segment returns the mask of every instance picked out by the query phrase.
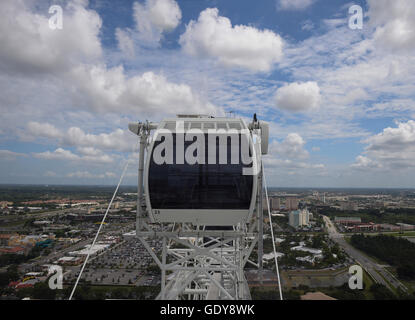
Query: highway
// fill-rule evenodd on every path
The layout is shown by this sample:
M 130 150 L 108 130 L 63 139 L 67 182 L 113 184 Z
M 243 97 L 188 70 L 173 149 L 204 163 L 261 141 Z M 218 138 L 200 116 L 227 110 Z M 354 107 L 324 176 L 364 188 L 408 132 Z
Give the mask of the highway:
M 90 239 L 85 239 L 64 249 L 59 251 L 55 251 L 46 256 L 42 256 L 34 259 L 29 262 L 24 263 L 19 266 L 20 271 L 24 272 L 28 272 L 32 270 L 32 268 L 36 266 L 40 266 L 44 264 L 51 263 L 59 259 L 69 252 L 74 251 L 75 251 L 84 247 L 89 244 L 89 246 L 92 242 L 92 240 Z
M 323 216 L 329 235 L 331 239 L 339 244 L 351 258 L 355 259 L 366 271 L 374 280 L 376 282 L 384 285 L 393 291 L 389 284 L 396 288 L 400 287 L 403 291 L 407 292 L 408 290 L 399 280 L 388 271 L 386 269 L 384 265 L 380 265 L 375 261 L 355 248 L 345 241 L 343 234 L 339 233 L 332 222 L 327 216 Z

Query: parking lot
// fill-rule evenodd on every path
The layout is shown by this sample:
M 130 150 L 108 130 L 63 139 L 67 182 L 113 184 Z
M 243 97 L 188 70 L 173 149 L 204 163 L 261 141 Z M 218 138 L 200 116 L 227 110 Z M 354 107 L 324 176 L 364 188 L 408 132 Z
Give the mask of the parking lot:
M 153 259 L 147 251 L 137 239 L 129 239 L 122 243 L 110 248 L 103 253 L 95 257 L 90 258 L 90 261 L 83 272 L 82 279 L 92 284 L 111 285 L 125 285 L 148 286 L 156 285 L 160 283 L 160 275 L 152 272 L 148 272 L 147 268 L 154 263 Z M 65 276 L 65 281 L 72 282 L 76 280 L 81 266 L 68 266 L 66 269 L 71 271 Z M 160 249 L 161 241 L 152 240 L 149 243 L 156 253 Z

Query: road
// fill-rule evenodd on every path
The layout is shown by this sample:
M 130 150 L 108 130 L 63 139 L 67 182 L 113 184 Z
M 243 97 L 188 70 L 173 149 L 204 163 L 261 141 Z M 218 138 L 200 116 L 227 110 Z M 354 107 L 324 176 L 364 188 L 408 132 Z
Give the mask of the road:
M 336 242 L 344 249 L 347 254 L 358 262 L 370 275 L 374 280 L 376 282 L 382 284 L 391 289 L 390 284 L 395 288 L 400 288 L 406 292 L 409 290 L 394 276 L 387 270 L 384 265 L 381 265 L 361 252 L 345 241 L 343 234 L 339 233 L 332 222 L 327 216 L 323 216 L 329 235 L 332 240 Z
M 29 262 L 24 263 L 19 266 L 20 271 L 24 272 L 28 272 L 32 270 L 32 268 L 36 266 L 40 266 L 49 262 L 52 263 L 57 260 L 64 256 L 69 252 L 74 251 L 75 251 L 84 247 L 92 242 L 91 239 L 87 239 L 81 241 L 62 250 L 56 252 L 52 252 L 52 253 L 46 256 L 42 256 Z

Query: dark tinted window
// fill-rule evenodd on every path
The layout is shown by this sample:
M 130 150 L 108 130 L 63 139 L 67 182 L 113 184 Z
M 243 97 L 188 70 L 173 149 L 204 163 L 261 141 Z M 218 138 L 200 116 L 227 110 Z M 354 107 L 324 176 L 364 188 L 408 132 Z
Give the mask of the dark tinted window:
M 205 136 L 205 164 L 197 164 L 193 165 L 185 164 L 176 164 L 170 165 L 166 164 L 158 165 L 153 160 L 152 154 L 149 167 L 149 192 L 151 203 L 153 209 L 249 209 L 252 194 L 253 182 L 253 176 L 249 175 L 242 175 L 242 167 L 252 167 L 240 164 L 231 164 L 231 157 L 230 138 L 228 138 L 227 156 L 228 164 L 208 164 L 208 153 L 207 136 Z M 176 159 L 176 150 L 175 146 L 176 138 L 173 133 L 174 159 Z M 216 150 L 217 161 L 219 156 L 219 144 L 217 139 Z M 185 149 L 193 142 L 189 141 L 184 143 Z M 160 144 L 163 140 L 161 141 L 156 141 L 154 146 Z M 241 137 L 239 135 L 239 146 Z

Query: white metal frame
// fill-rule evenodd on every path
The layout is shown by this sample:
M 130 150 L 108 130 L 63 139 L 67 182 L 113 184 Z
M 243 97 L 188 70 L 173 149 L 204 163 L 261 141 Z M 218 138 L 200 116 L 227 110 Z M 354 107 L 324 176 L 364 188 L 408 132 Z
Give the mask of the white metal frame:
M 253 196 L 254 210 L 247 221 L 242 221 L 234 226 L 234 230 L 205 230 L 203 226 L 184 222 L 171 224 L 163 223 L 154 224 L 147 209 L 144 205 L 146 203 L 143 195 L 144 161 L 144 153 L 148 146 L 148 139 L 151 130 L 157 126 L 148 122 L 130 126 L 130 130 L 139 135 L 140 139 L 138 192 L 137 203 L 137 215 L 136 232 L 133 236 L 137 237 L 152 257 L 161 270 L 161 291 L 156 299 L 171 300 L 183 299 L 196 300 L 217 299 L 244 300 L 251 299 L 247 282 L 244 273 L 244 266 L 249 262 L 262 272 L 262 231 L 263 223 L 262 200 L 262 169 L 254 180 L 258 185 Z M 152 238 L 162 239 L 162 249 L 160 253 L 155 252 L 147 241 Z M 258 263 L 249 260 L 252 251 L 258 243 Z M 251 132 L 259 133 L 259 123 L 252 123 L 250 127 Z

